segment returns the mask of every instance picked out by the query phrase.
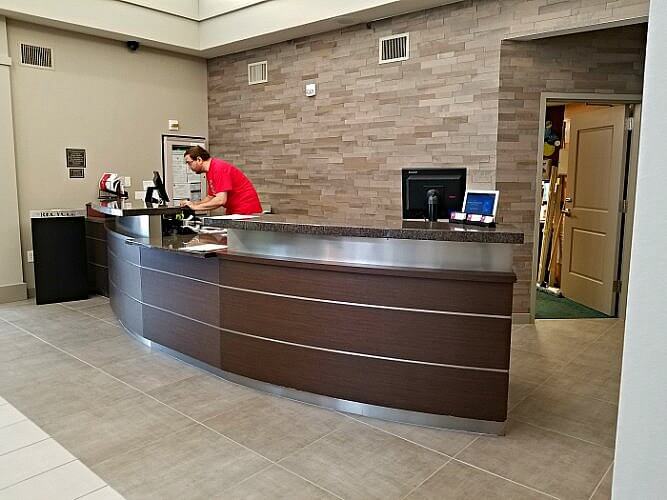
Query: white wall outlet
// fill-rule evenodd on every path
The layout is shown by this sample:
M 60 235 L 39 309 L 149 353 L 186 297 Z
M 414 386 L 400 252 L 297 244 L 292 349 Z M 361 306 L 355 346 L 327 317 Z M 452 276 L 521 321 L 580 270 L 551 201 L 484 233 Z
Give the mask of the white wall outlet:
M 143 189 L 144 191 L 148 189 L 150 187 L 154 187 L 153 181 L 151 180 L 144 180 L 143 183 Z
M 317 88 L 315 83 L 310 83 L 305 85 L 305 94 L 307 97 L 311 97 L 315 96 L 317 92 Z
M 135 191 L 135 193 L 134 198 L 137 200 L 144 200 L 145 198 L 146 192 L 144 191 Z
M 30 250 L 26 252 L 27 262 L 29 263 L 33 263 L 34 261 L 34 254 L 33 250 Z
M 171 119 L 169 120 L 168 121 L 168 130 L 171 131 L 178 131 L 179 129 L 179 122 L 180 121 Z
M 127 176 L 125 176 L 124 179 L 124 187 L 129 187 L 133 184 L 131 184 L 132 180 L 131 177 Z

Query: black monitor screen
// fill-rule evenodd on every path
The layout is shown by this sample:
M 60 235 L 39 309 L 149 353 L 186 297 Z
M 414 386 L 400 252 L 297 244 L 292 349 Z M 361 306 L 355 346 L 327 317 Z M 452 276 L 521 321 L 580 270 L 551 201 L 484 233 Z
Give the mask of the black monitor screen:
M 403 169 L 402 174 L 402 212 L 403 219 L 423 219 L 428 217 L 428 193 L 432 188 L 437 191 L 439 200 L 438 219 L 449 219 L 451 211 L 461 211 L 466 188 L 466 168 L 453 168 L 451 169 Z
M 164 184 L 160 175 L 157 171 L 153 171 L 153 183 L 159 195 L 163 202 L 169 202 L 169 198 L 165 188 Z

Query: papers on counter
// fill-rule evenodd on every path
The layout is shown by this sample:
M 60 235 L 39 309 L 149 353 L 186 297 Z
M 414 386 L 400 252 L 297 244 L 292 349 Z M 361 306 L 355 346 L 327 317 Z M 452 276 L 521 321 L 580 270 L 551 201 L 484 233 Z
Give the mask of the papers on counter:
M 195 245 L 187 247 L 180 248 L 181 251 L 194 252 L 212 252 L 221 250 L 227 248 L 227 245 L 211 244 L 201 244 L 199 245 Z
M 226 220 L 239 220 L 256 218 L 259 216 L 255 215 L 230 214 L 232 215 L 225 215 L 206 217 L 211 219 Z

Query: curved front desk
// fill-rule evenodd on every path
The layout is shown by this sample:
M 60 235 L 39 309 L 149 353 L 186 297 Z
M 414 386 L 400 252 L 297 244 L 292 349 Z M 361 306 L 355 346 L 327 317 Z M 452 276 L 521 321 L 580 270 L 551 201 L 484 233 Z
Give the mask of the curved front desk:
M 206 257 L 138 244 L 131 238 L 108 228 L 108 254 L 111 306 L 126 330 L 143 341 L 237 383 L 328 408 L 396 421 L 489 433 L 502 434 L 506 420 L 511 329 L 512 289 L 515 278 L 511 271 L 485 271 L 386 266 L 289 258 L 285 256 L 233 253 L 231 241 L 240 236 L 230 229 L 230 250 Z

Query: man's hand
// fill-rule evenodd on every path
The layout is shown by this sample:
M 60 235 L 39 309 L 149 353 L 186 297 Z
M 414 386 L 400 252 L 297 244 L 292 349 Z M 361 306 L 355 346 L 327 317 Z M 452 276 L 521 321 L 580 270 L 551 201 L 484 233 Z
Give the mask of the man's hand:
M 194 208 L 194 202 L 193 202 L 189 200 L 181 200 L 180 205 L 182 207 L 186 206 L 190 208 Z

